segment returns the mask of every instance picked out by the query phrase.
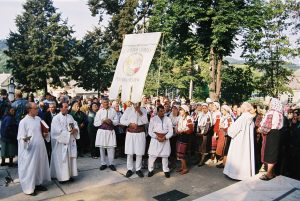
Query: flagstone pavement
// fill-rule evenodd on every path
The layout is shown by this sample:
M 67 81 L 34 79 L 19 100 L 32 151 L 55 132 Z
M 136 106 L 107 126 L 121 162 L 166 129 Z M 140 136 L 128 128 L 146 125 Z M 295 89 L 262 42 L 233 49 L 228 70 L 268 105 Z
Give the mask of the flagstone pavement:
M 75 181 L 71 183 L 61 184 L 54 180 L 45 185 L 49 190 L 45 192 L 40 192 L 34 197 L 26 195 L 22 192 L 18 178 L 17 168 L 0 167 L 0 200 L 11 201 L 36 200 L 78 201 L 103 200 L 178 200 L 180 199 L 173 196 L 170 192 L 167 197 L 159 198 L 159 195 L 175 190 L 180 193 L 186 196 L 179 200 L 237 200 L 257 200 L 272 201 L 277 199 L 269 195 L 276 195 L 278 197 L 290 191 L 294 193 L 293 197 L 287 200 L 294 201 L 300 182 L 280 176 L 275 182 L 275 186 L 271 183 L 261 183 L 257 176 L 250 181 L 244 182 L 238 182 L 223 176 L 222 169 L 206 166 L 201 167 L 193 166 L 188 174 L 182 176 L 173 170 L 171 174 L 171 178 L 165 178 L 161 168 L 155 170 L 155 175 L 149 179 L 147 176 L 148 170 L 143 170 L 145 177 L 140 178 L 135 174 L 129 179 L 124 176 L 126 173 L 126 158 L 117 158 L 115 162 L 117 170 L 115 173 L 109 169 L 102 171 L 99 170 L 100 160 L 91 158 L 87 156 L 78 158 L 79 177 L 75 177 Z M 263 196 L 259 197 L 260 193 L 265 195 L 266 191 L 269 196 Z M 223 194 L 227 196 L 226 199 L 221 199 Z M 13 181 L 8 183 L 9 176 Z M 287 189 L 287 181 L 290 185 Z M 270 188 L 275 192 L 271 193 Z M 236 189 L 241 189 L 239 193 Z M 278 181 L 282 181 L 278 185 Z M 258 189 L 254 188 L 258 185 Z M 235 199 L 229 199 L 230 197 Z

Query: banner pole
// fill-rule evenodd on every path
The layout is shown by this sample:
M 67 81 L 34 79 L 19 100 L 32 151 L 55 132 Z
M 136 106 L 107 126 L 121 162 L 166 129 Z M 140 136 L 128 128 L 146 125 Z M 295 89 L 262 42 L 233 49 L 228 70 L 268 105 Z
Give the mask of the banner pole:
M 164 33 L 162 33 L 162 40 L 161 44 L 160 57 L 160 61 L 158 71 L 158 79 L 157 84 L 158 82 L 157 95 L 157 99 L 158 97 L 160 85 L 160 73 L 162 66 L 162 60 L 163 46 L 164 37 Z

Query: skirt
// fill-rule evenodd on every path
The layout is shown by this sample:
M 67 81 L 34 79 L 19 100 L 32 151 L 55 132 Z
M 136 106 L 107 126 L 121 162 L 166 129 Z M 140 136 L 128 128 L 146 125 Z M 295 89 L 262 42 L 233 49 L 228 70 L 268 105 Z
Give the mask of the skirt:
M 106 148 L 110 148 L 115 147 L 117 146 L 116 141 L 116 135 L 114 130 L 108 130 L 98 129 L 95 142 L 95 146 L 97 147 Z
M 274 164 L 276 163 L 278 159 L 280 143 L 280 139 L 281 135 L 280 136 L 280 131 L 276 129 L 272 129 L 267 135 L 263 135 L 263 139 L 262 146 L 261 155 L 262 155 L 261 159 L 263 163 Z
M 135 154 L 141 156 L 145 154 L 146 141 L 146 137 L 145 132 L 137 133 L 132 133 L 128 132 L 126 133 L 125 144 L 125 154 L 129 155 L 133 155 Z
M 5 142 L 1 140 L 0 139 L 1 143 L 1 157 L 7 158 L 14 157 L 17 155 L 17 145 L 13 143 L 7 142 Z
M 185 134 L 181 135 L 177 135 L 177 141 L 176 145 L 177 157 L 179 159 L 184 159 L 186 158 L 186 154 L 188 146 L 190 142 L 191 135 Z

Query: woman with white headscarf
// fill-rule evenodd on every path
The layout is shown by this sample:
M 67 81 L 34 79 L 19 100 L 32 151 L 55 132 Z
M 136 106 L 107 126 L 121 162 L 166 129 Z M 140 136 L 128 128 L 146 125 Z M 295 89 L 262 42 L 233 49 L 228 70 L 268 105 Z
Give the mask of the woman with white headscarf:
M 278 99 L 274 98 L 272 98 L 269 105 L 269 109 L 268 111 L 261 122 L 260 127 L 258 131 L 262 134 L 263 138 L 261 155 L 262 163 L 267 164 L 267 173 L 261 176 L 260 179 L 263 180 L 269 180 L 275 177 L 273 170 L 276 163 L 277 163 L 279 150 L 280 140 L 280 130 L 283 126 L 283 106 Z
M 215 166 L 219 168 L 224 168 L 224 166 L 226 163 L 227 156 L 231 138 L 228 135 L 228 129 L 232 123 L 233 121 L 231 115 L 231 110 L 229 106 L 227 105 L 222 105 L 221 110 L 222 115 L 220 119 L 220 122 L 217 129 L 217 133 L 218 137 L 216 153 L 220 158 L 223 158 L 223 162 L 217 165 Z
M 233 179 L 240 180 L 245 180 L 255 175 L 255 171 L 254 148 L 254 134 L 253 136 L 254 128 L 254 124 L 253 120 L 254 116 L 250 112 L 253 108 L 250 103 L 244 102 L 241 107 L 242 115 L 234 122 L 232 124 L 228 129 L 228 134 L 231 138 L 231 141 L 228 153 L 226 162 L 223 173 L 229 177 Z

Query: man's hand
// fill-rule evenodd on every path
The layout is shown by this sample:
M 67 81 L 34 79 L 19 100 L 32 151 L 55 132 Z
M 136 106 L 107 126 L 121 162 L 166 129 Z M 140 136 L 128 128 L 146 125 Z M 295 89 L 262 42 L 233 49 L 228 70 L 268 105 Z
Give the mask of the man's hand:
M 164 137 L 157 137 L 157 140 L 160 142 L 164 142 L 166 139 L 165 135 Z
M 28 142 L 31 138 L 32 136 L 28 136 L 22 139 L 25 140 L 23 141 Z
M 46 133 L 43 133 L 43 137 L 46 138 L 48 137 L 49 133 L 50 132 Z
M 134 123 L 130 123 L 129 126 L 129 128 L 136 129 L 137 129 L 138 125 Z
M 136 106 L 138 107 L 135 107 L 136 112 L 140 115 L 143 115 L 142 110 L 141 112 L 140 106 Z
M 83 123 L 81 123 L 80 126 L 80 128 L 84 128 L 85 124 Z
M 110 119 L 106 119 L 102 121 L 104 122 L 103 123 L 110 125 L 112 125 L 112 121 Z
M 74 128 L 69 132 L 73 135 L 74 135 L 78 133 L 78 130 L 75 128 Z

